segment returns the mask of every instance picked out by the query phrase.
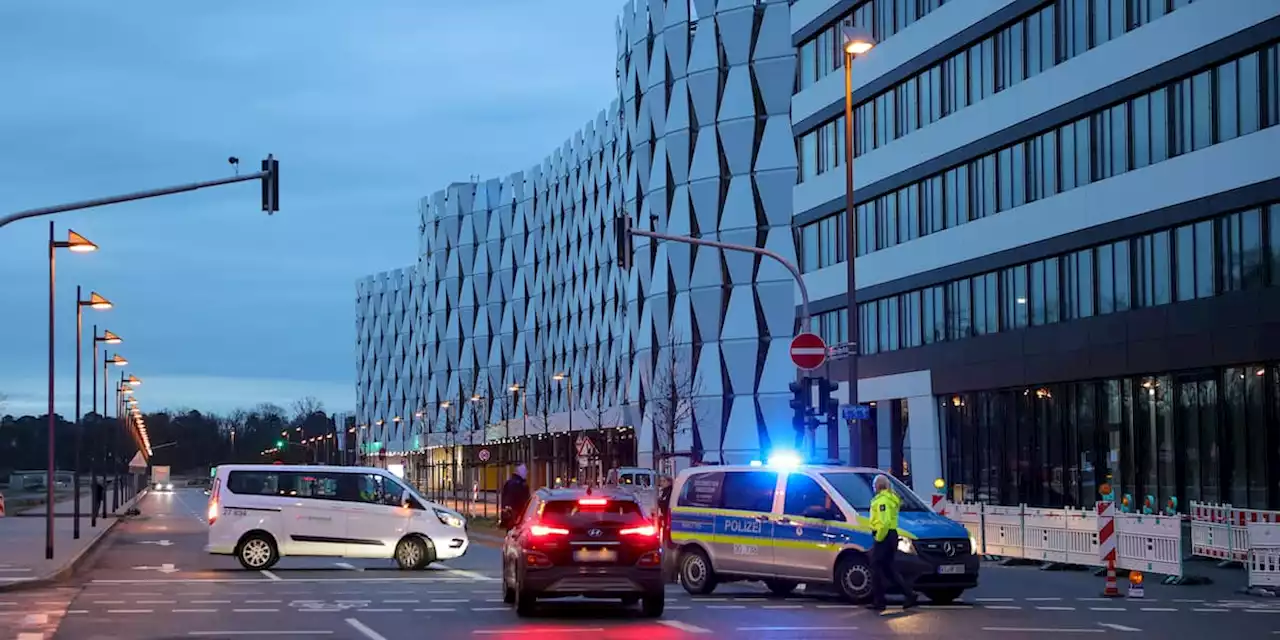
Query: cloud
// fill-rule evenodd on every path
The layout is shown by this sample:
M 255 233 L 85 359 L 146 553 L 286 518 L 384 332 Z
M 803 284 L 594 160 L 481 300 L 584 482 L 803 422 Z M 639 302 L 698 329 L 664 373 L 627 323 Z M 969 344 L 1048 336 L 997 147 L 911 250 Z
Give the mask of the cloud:
M 72 368 L 74 285 L 99 290 L 118 304 L 113 311 L 85 316 L 127 337 L 121 349 L 139 376 L 171 375 L 214 380 L 246 379 L 268 396 L 273 379 L 290 395 L 302 384 L 332 385 L 354 405 L 354 280 L 367 274 L 411 264 L 415 261 L 418 199 L 468 175 L 504 176 L 537 163 L 609 103 L 615 92 L 614 22 L 622 0 L 423 2 L 419 0 L 183 3 L 148 0 L 123 5 L 86 0 L 0 3 L 0 80 L 7 89 L 0 113 L 0 203 L 18 209 L 229 175 L 228 156 L 239 156 L 248 172 L 270 151 L 282 159 L 282 212 L 270 218 L 259 211 L 256 185 L 242 185 L 58 216 L 57 229 L 75 228 L 101 245 L 99 254 L 59 256 L 58 370 Z M 0 229 L 0 337 L 0 380 L 44 378 L 47 221 L 26 221 Z

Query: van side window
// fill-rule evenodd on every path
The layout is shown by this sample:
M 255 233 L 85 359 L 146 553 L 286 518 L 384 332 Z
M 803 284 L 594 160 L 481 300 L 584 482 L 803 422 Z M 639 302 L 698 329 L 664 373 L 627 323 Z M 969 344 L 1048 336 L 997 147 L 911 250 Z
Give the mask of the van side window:
M 228 476 L 226 486 L 228 491 L 235 494 L 246 495 L 275 496 L 280 495 L 280 473 L 276 472 L 256 471 L 232 471 Z
M 727 472 L 725 476 L 723 491 L 723 509 L 771 513 L 778 476 L 776 472 Z
M 227 488 L 231 493 L 247 495 L 299 497 L 318 499 L 339 499 L 340 474 L 285 471 L 233 471 L 228 475 Z
M 676 506 L 706 508 L 719 508 L 721 500 L 723 479 L 725 474 L 721 472 L 710 472 L 690 475 L 685 482 L 677 499 Z
M 788 475 L 784 503 L 784 515 L 844 521 L 843 515 L 824 489 L 814 479 L 802 474 L 795 473 Z
M 621 474 L 619 484 L 624 485 L 629 485 L 633 484 L 633 475 L 629 473 Z
M 360 474 L 357 480 L 359 500 L 363 502 L 393 506 L 400 506 L 404 489 L 392 480 L 379 474 Z

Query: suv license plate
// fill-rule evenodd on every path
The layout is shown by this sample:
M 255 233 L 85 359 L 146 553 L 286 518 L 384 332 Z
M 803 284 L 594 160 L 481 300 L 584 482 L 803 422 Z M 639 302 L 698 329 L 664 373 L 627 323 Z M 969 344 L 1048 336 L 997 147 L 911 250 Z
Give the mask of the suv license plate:
M 574 560 L 580 562 L 615 562 L 617 559 L 617 553 L 609 549 L 579 549 L 574 552 Z
M 965 565 L 955 564 L 951 565 L 942 565 L 938 567 L 938 574 L 961 574 L 965 573 Z

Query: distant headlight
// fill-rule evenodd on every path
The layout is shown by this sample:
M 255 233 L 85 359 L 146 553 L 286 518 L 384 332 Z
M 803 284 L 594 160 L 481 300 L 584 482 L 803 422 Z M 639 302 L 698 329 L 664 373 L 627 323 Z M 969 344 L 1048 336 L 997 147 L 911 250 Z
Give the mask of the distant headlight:
M 447 526 L 462 528 L 465 526 L 465 520 L 457 514 L 437 508 L 433 510 L 441 522 Z
M 908 554 L 915 554 L 915 550 L 914 545 L 911 540 L 904 537 L 898 537 L 897 548 L 900 552 Z
M 166 484 L 165 486 L 166 490 L 173 490 L 174 487 L 173 484 Z

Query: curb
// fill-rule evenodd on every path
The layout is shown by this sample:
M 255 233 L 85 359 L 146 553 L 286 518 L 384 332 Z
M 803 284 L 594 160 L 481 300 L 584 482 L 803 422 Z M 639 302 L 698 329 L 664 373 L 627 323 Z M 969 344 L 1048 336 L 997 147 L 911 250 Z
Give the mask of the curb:
M 6 584 L 0 584 L 0 592 L 10 592 L 34 589 L 46 586 L 60 581 L 72 575 L 88 558 L 98 545 L 125 517 L 122 513 L 137 504 L 149 491 L 144 489 L 128 502 L 122 503 L 117 513 L 112 515 L 111 523 L 100 529 L 95 538 L 91 540 L 58 569 L 49 574 L 28 580 L 22 580 Z

